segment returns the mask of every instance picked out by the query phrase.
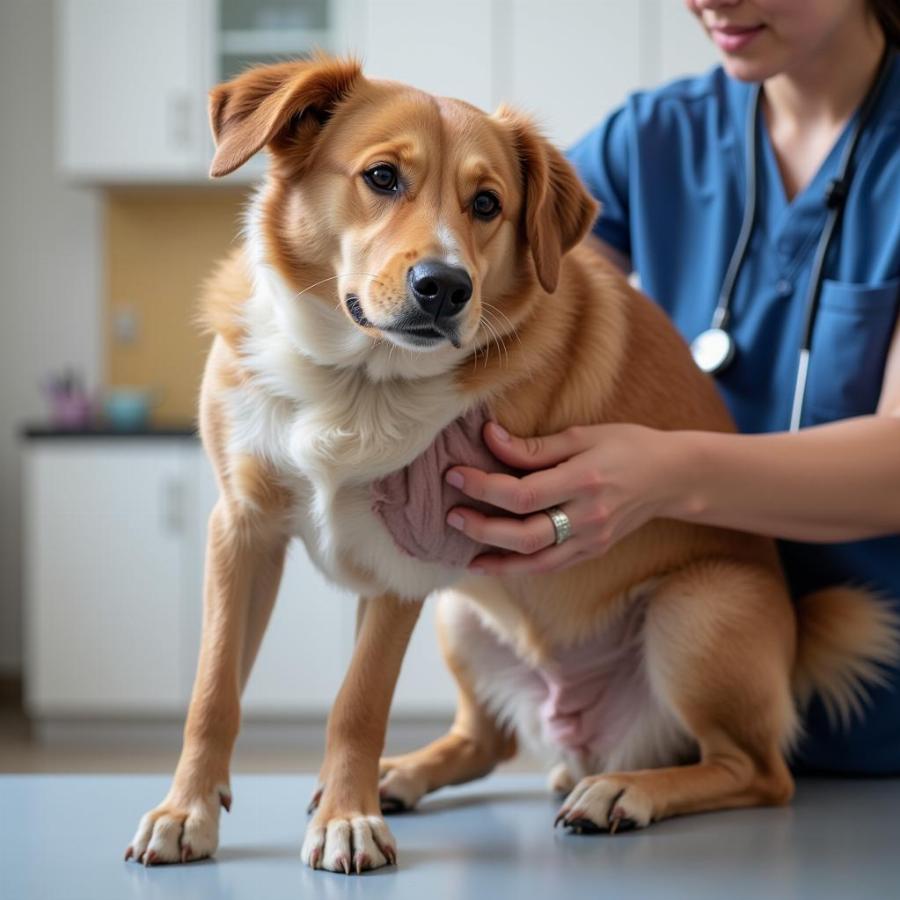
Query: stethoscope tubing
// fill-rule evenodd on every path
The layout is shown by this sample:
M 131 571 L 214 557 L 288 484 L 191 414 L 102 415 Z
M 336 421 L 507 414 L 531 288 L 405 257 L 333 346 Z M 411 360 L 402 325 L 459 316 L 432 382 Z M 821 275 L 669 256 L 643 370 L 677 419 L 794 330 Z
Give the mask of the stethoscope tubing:
M 838 228 L 853 176 L 853 164 L 861 135 L 869 121 L 885 83 L 893 53 L 886 47 L 876 77 L 856 115 L 856 122 L 840 161 L 837 177 L 830 181 L 824 197 L 828 215 L 817 244 L 807 292 L 803 327 L 789 423 L 790 432 L 799 430 L 804 404 L 813 334 L 830 246 Z M 714 331 L 723 332 L 731 346 L 731 351 L 723 360 L 706 371 L 716 375 L 725 369 L 733 357 L 733 339 L 727 330 L 731 314 L 731 303 L 736 282 L 744 262 L 755 223 L 757 199 L 757 159 L 758 125 L 762 94 L 762 84 L 756 86 L 748 107 L 746 157 L 746 199 L 741 228 L 727 269 L 708 333 Z

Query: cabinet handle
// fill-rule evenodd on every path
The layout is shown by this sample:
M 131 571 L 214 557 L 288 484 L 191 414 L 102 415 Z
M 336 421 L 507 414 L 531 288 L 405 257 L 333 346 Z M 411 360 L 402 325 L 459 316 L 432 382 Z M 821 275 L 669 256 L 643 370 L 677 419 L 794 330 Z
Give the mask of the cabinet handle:
M 162 526 L 165 531 L 172 534 L 179 534 L 183 532 L 185 523 L 185 487 L 183 482 L 176 478 L 170 478 L 163 484 L 162 499 Z
M 186 149 L 190 147 L 192 130 L 192 106 L 191 97 L 186 93 L 182 92 L 170 95 L 168 103 L 168 133 L 172 146 L 179 149 Z

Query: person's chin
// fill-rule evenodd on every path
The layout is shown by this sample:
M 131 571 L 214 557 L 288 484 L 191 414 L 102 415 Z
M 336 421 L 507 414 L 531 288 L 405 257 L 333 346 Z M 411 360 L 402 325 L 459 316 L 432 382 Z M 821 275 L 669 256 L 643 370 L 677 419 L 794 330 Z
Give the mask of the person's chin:
M 721 53 L 720 56 L 724 70 L 731 77 L 742 82 L 757 83 L 764 81 L 781 71 L 782 67 L 770 58 L 743 56 Z
M 723 67 L 729 76 L 744 82 L 761 82 L 784 70 L 791 60 L 783 58 L 783 49 L 765 29 L 744 47 L 733 51 L 729 51 L 720 46 L 717 47 Z

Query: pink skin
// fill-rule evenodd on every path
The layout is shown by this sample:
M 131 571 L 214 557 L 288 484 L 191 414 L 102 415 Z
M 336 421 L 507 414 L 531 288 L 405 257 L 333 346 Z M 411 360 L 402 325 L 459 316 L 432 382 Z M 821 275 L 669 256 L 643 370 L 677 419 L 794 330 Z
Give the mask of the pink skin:
M 472 497 L 517 514 L 516 518 L 486 515 L 464 506 L 449 511 L 447 522 L 477 540 L 513 552 L 480 554 L 469 566 L 472 571 L 494 574 L 538 573 L 566 568 L 583 560 L 600 556 L 613 544 L 651 519 L 663 515 L 676 498 L 672 464 L 678 444 L 677 433 L 657 431 L 643 426 L 620 424 L 599 425 L 567 430 L 558 434 L 527 440 L 511 436 L 493 422 L 484 428 L 484 439 L 491 452 L 514 468 L 534 471 L 522 477 L 488 473 L 469 467 L 455 467 L 447 471 L 446 479 Z M 559 505 L 571 520 L 572 537 L 556 546 L 553 525 L 543 509 Z

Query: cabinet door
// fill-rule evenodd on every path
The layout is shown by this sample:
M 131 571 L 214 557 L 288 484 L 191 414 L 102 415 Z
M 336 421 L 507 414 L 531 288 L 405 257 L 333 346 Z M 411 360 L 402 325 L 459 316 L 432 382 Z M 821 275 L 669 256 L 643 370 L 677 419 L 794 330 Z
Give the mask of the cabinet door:
M 352 646 L 355 599 L 335 588 L 315 569 L 300 543 L 294 542 L 290 546 L 278 598 L 243 697 L 243 712 L 248 718 L 320 715 L 328 711 L 338 691 Z M 208 519 L 218 495 L 210 463 L 198 445 L 192 459 L 191 497 L 192 521 L 190 526 L 186 600 L 184 611 L 184 654 L 182 669 L 185 679 L 185 690 L 189 693 L 195 671 L 200 642 L 204 559 Z
M 321 716 L 330 710 L 348 666 L 353 647 L 357 601 L 354 596 L 333 586 L 312 564 L 302 545 L 297 540 L 291 544 L 276 605 L 243 698 L 243 712 L 248 718 L 285 717 L 301 715 Z M 433 716 L 448 714 L 455 705 L 455 687 L 440 655 L 435 631 L 433 602 L 429 601 L 417 626 L 396 689 L 392 712 L 402 716 Z M 189 693 L 199 647 L 201 620 L 202 571 L 207 520 L 218 495 L 209 463 L 198 446 L 192 459 L 190 507 L 196 510 L 188 536 L 187 597 L 184 607 L 184 691 Z
M 186 699 L 179 676 L 180 616 L 182 602 L 184 453 L 181 441 L 62 439 L 32 444 L 26 454 L 26 704 L 33 715 L 77 713 L 122 714 L 181 711 Z
M 456 690 L 455 683 L 443 659 L 438 641 L 435 620 L 436 598 L 429 598 L 425 604 L 404 659 L 392 706 L 392 714 L 405 718 L 418 718 L 451 717 L 456 705 Z
M 60 165 L 65 173 L 76 177 L 115 180 L 202 176 L 207 147 L 205 113 L 206 87 L 211 75 L 212 21 L 210 0 L 57 0 L 59 70 Z
M 301 544 L 296 541 L 291 544 L 278 600 L 245 693 L 243 707 L 247 716 L 320 715 L 330 710 L 349 664 L 353 648 L 357 601 L 355 596 L 336 588 L 314 567 Z M 455 688 L 438 647 L 434 618 L 434 602 L 427 601 L 406 654 L 392 704 L 392 715 L 404 717 L 428 717 L 449 714 L 455 707 Z
M 328 712 L 337 694 L 348 662 L 353 639 L 355 603 L 353 596 L 335 589 L 311 563 L 302 545 L 295 541 L 290 546 L 277 602 L 244 696 L 244 710 L 248 715 L 323 714 Z

